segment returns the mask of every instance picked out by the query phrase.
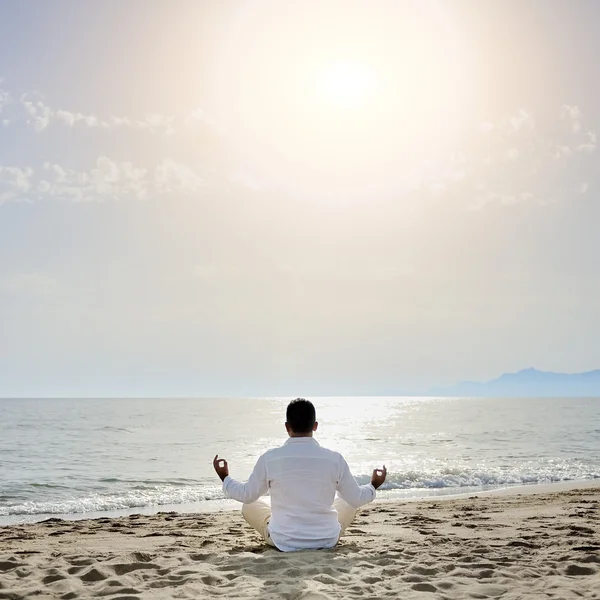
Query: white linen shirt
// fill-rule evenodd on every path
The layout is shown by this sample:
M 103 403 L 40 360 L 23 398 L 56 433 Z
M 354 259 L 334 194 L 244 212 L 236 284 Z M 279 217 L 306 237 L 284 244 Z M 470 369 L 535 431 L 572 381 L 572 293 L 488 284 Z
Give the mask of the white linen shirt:
M 244 503 L 253 502 L 270 490 L 272 515 L 268 528 L 271 539 L 280 550 L 287 551 L 334 547 L 340 534 L 340 525 L 333 504 L 336 493 L 352 507 L 357 508 L 372 501 L 377 493 L 371 484 L 359 486 L 351 473 L 347 463 L 341 454 L 321 447 L 313 437 L 290 437 L 283 446 L 269 450 L 259 458 L 247 482 L 241 483 L 228 476 L 223 480 L 223 490 L 228 497 Z

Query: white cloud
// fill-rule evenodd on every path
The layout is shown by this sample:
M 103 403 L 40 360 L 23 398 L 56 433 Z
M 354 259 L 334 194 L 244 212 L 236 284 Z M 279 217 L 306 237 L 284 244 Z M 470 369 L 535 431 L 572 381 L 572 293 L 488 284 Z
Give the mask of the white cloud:
M 130 162 L 117 162 L 106 156 L 99 156 L 93 168 L 88 170 L 80 171 L 49 162 L 43 164 L 42 175 L 34 180 L 34 172 L 32 168 L 22 168 L 10 166 L 0 166 L 0 203 L 11 201 L 29 201 L 48 197 L 77 202 L 130 198 L 145 199 L 152 193 L 159 194 L 177 193 L 182 194 L 194 193 L 205 187 L 202 179 L 190 166 L 177 162 L 171 158 L 165 159 L 152 169 L 136 166 Z
M 67 125 L 72 127 L 77 124 L 81 124 L 87 127 L 93 128 L 96 127 L 101 127 L 105 128 L 109 126 L 107 122 L 101 120 L 96 116 L 92 114 L 85 115 L 78 112 L 76 113 L 60 109 L 55 112 L 56 118 Z
M 167 136 L 175 134 L 174 122 L 175 118 L 174 116 L 167 116 L 156 113 L 146 115 L 144 119 L 136 121 L 135 124 L 139 129 L 146 129 L 154 133 L 162 133 Z
M 561 109 L 561 119 L 569 122 L 571 131 L 574 133 L 578 133 L 581 129 L 581 123 L 583 115 L 581 111 L 578 106 L 570 105 L 563 105 Z
M 586 142 L 578 146 L 578 151 L 583 152 L 594 152 L 597 147 L 597 134 L 593 131 L 589 131 L 585 133 L 587 138 Z
M 34 171 L 30 168 L 22 169 L 18 167 L 10 166 L 4 166 L 0 165 L 0 204 L 9 201 L 28 201 L 27 195 L 30 190 L 32 185 L 31 180 Z
M 42 195 L 48 193 L 52 189 L 52 185 L 47 181 L 43 180 L 41 181 L 40 181 L 36 187 L 36 191 Z
M 41 101 L 33 102 L 22 97 L 22 103 L 28 116 L 27 122 L 36 132 L 40 132 L 46 129 L 49 125 L 54 113 L 51 108 L 46 105 Z
M 175 124 L 178 117 L 171 115 L 163 115 L 159 113 L 150 113 L 141 118 L 134 118 L 126 116 L 111 116 L 105 119 L 91 113 L 85 114 L 81 112 L 68 110 L 61 108 L 55 109 L 46 104 L 41 100 L 32 100 L 25 93 L 21 98 L 21 102 L 26 114 L 26 122 L 37 132 L 41 132 L 47 129 L 50 124 L 54 122 L 71 127 L 80 126 L 93 129 L 98 128 L 106 129 L 113 127 L 134 129 L 147 131 L 151 133 L 170 136 L 176 132 Z M 3 92 L 8 100 L 8 94 L 0 90 L 0 112 L 3 105 Z
M 33 169 L 21 169 L 14 167 L 0 167 L 0 203 L 10 200 L 25 199 L 25 194 L 29 194 L 34 198 L 42 199 L 47 197 L 77 202 L 99 201 L 132 197 L 139 199 L 145 199 L 152 193 L 162 194 L 173 193 L 187 194 L 196 192 L 204 187 L 203 180 L 190 166 L 179 163 L 169 157 L 151 169 L 136 166 L 130 162 L 117 162 L 106 156 L 99 156 L 93 168 L 88 170 L 80 171 L 49 162 L 43 163 L 43 176 L 32 182 Z
M 140 119 L 137 119 L 125 116 L 111 116 L 104 120 L 93 114 L 85 114 L 59 109 L 53 115 L 59 121 L 71 127 L 78 125 L 90 128 L 127 128 L 147 131 L 154 134 L 160 134 L 170 136 L 176 132 L 175 125 L 176 116 L 162 115 L 158 113 L 151 113 Z
M 580 194 L 584 194 L 588 192 L 589 188 L 589 184 L 586 182 L 582 182 L 579 184 L 579 188 L 578 190 Z
M 79 171 L 64 168 L 60 165 L 45 163 L 44 168 L 47 172 L 47 178 L 39 182 L 36 189 L 39 194 L 74 201 L 89 201 L 111 199 L 116 199 L 128 196 L 132 196 L 142 199 L 147 196 L 148 184 L 146 177 L 148 170 L 141 168 L 135 167 L 129 162 L 117 163 L 104 155 L 97 159 L 95 167 L 87 171 Z
M 0 113 L 1 113 L 3 109 L 10 101 L 10 97 L 9 93 L 1 88 L 0 89 Z M 2 83 L 1 79 L 0 83 Z
M 531 114 L 525 109 L 521 108 L 515 115 L 508 117 L 504 123 L 502 124 L 504 129 L 511 133 L 528 132 L 532 131 L 535 127 L 535 122 Z
M 128 127 L 132 126 L 131 120 L 127 117 L 119 117 L 113 116 L 111 117 L 110 117 L 109 121 L 111 125 Z
M 187 165 L 178 163 L 170 158 L 166 158 L 156 168 L 154 174 L 154 182 L 157 193 L 165 193 L 181 191 L 182 192 L 194 192 L 203 187 L 203 180 Z
M 71 112 L 62 110 L 58 110 L 56 114 L 57 118 L 62 121 L 68 125 L 73 126 L 77 119 L 76 114 Z
M 2 122 L 2 126 L 5 127 L 9 127 L 11 123 L 11 120 L 9 119 L 3 119 Z
M 207 122 L 207 117 L 205 113 L 202 109 L 198 107 L 189 112 L 185 119 L 186 124 L 198 122 Z
M 569 197 L 580 190 L 580 179 L 586 176 L 585 170 L 594 168 L 586 161 L 582 160 L 584 154 L 595 152 L 597 145 L 596 132 L 586 127 L 584 116 L 578 106 L 562 105 L 554 116 L 538 122 L 530 111 L 521 108 L 514 114 L 494 122 L 486 121 L 481 125 L 472 145 L 468 146 L 467 163 L 463 169 L 466 173 L 461 191 L 463 197 L 467 196 L 472 208 L 479 209 L 491 203 L 507 205 L 525 201 L 533 201 L 547 205 L 549 195 L 556 198 Z M 446 185 L 443 194 L 452 187 L 453 181 L 444 175 L 443 181 Z M 475 189 L 475 182 L 484 185 L 483 189 Z M 557 161 L 561 161 L 561 168 L 557 168 Z
M 94 129 L 102 129 L 121 128 L 147 132 L 154 135 L 165 136 L 171 136 L 180 131 L 184 133 L 194 124 L 209 128 L 219 133 L 218 127 L 201 108 L 195 108 L 186 114 L 172 115 L 155 112 L 148 113 L 143 116 L 121 115 L 114 115 L 102 117 L 95 114 L 54 107 L 46 103 L 42 96 L 36 93 L 26 93 L 21 94 L 19 103 L 20 113 L 11 116 L 11 122 L 24 122 L 35 131 L 39 133 L 48 129 L 53 123 L 72 128 L 79 127 Z M 0 86 L 0 112 L 11 101 L 11 94 Z M 0 125 L 8 126 L 7 122 L 0 121 Z
M 556 147 L 555 158 L 558 159 L 565 157 L 569 157 L 573 155 L 573 152 L 569 146 L 563 145 L 557 145 Z

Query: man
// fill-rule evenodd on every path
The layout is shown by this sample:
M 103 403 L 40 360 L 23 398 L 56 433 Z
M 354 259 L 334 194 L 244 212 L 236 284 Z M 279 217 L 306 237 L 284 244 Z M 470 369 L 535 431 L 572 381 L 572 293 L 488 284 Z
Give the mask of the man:
M 227 461 L 215 456 L 213 463 L 215 470 L 223 482 L 223 488 L 226 495 L 243 503 L 242 514 L 247 522 L 259 532 L 266 542 L 282 551 L 335 547 L 341 535 L 353 519 L 359 507 L 374 500 L 377 488 L 386 480 L 386 468 L 374 470 L 370 484 L 359 486 L 341 454 L 321 447 L 312 436 L 318 427 L 314 405 L 309 401 L 298 397 L 287 406 L 285 425 L 289 438 L 283 446 L 269 450 L 259 458 L 253 471 L 246 483 L 237 482 L 229 476 Z M 259 498 L 270 490 L 271 506 Z M 340 498 L 334 501 L 336 490 Z

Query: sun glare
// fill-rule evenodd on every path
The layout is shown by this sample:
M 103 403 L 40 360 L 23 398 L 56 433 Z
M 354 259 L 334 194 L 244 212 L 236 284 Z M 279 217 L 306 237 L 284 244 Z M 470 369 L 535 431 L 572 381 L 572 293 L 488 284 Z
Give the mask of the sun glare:
M 299 193 L 323 194 L 343 198 L 373 190 L 398 191 L 400 179 L 414 188 L 427 169 L 435 168 L 436 154 L 448 153 L 468 113 L 471 82 L 467 54 L 447 12 L 447 4 L 433 0 L 383 0 L 375 4 L 350 3 L 340 0 L 283 3 L 278 0 L 248 0 L 224 33 L 214 64 L 215 77 L 211 83 L 212 101 L 207 110 L 225 131 L 231 148 L 261 178 L 278 183 Z
M 375 73 L 366 66 L 351 62 L 337 62 L 324 69 L 318 82 L 318 90 L 324 101 L 337 107 L 345 109 L 363 107 L 373 97 L 375 90 Z

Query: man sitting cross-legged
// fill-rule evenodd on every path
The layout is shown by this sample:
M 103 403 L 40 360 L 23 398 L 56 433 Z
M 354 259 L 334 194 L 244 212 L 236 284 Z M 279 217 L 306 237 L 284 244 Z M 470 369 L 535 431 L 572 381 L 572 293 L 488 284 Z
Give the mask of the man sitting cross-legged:
M 377 488 L 386 480 L 386 469 L 374 469 L 370 484 L 359 486 L 352 475 L 346 461 L 339 453 L 321 447 L 312 436 L 318 425 L 313 404 L 309 401 L 298 398 L 287 406 L 285 426 L 289 437 L 283 446 L 269 450 L 259 458 L 246 484 L 230 478 L 227 461 L 215 456 L 213 463 L 215 470 L 223 482 L 223 488 L 226 495 L 243 503 L 242 514 L 248 523 L 257 530 L 267 543 L 283 551 L 326 548 L 335 546 L 341 535 L 353 519 L 359 507 L 372 501 L 375 497 Z M 268 491 L 270 492 L 271 504 L 258 499 Z M 336 490 L 340 498 L 335 499 Z

